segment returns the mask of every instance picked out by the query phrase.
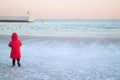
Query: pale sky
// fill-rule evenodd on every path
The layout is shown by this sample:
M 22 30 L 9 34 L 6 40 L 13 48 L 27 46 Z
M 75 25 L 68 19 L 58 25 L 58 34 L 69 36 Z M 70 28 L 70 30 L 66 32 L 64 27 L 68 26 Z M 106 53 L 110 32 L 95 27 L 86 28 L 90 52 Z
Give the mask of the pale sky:
M 23 16 L 27 15 L 27 11 L 29 10 L 32 16 L 36 17 L 34 18 L 51 19 L 66 19 L 64 18 L 71 19 L 78 19 L 76 18 L 83 19 L 120 19 L 120 0 L 0 0 L 0 16 Z

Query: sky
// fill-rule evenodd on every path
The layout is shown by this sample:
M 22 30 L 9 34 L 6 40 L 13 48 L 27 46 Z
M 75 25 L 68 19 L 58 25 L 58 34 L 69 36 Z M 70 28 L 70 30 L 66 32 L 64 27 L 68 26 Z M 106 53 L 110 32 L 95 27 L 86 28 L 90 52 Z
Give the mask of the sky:
M 25 16 L 27 15 L 27 11 L 29 11 L 33 17 L 34 16 L 35 18 L 50 19 L 120 19 L 120 0 L 0 0 L 0 16 Z

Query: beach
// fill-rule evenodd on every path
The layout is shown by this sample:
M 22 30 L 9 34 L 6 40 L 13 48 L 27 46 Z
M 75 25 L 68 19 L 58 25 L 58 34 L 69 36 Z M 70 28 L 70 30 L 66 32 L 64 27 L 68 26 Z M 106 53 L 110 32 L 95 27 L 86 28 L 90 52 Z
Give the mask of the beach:
M 21 56 L 22 54 L 21 63 L 21 67 L 16 66 L 12 68 L 12 65 L 10 57 L 9 58 L 10 53 L 10 49 L 8 46 L 8 44 L 10 40 L 10 35 L 0 35 L 0 79 L 3 80 L 30 80 L 119 80 L 120 78 L 120 61 L 119 63 L 120 57 L 119 59 L 120 53 L 120 38 L 94 38 L 92 37 L 86 38 L 64 37 L 54 37 L 40 36 L 20 35 L 19 37 L 23 44 L 21 48 Z

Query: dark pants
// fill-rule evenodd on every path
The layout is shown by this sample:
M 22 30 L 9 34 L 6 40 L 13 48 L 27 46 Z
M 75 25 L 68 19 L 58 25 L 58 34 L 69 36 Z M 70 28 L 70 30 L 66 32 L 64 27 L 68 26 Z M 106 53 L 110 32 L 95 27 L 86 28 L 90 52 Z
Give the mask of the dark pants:
M 15 62 L 17 59 L 17 63 L 19 67 L 20 65 L 20 59 L 18 58 L 16 59 L 12 59 L 12 65 L 15 66 Z

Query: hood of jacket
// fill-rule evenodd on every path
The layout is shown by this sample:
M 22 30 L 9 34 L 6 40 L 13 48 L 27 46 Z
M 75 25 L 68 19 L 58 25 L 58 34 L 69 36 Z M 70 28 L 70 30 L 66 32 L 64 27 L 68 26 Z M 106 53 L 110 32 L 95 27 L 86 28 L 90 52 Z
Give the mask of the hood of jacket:
M 12 33 L 11 40 L 12 38 L 12 41 L 18 40 L 18 37 L 17 33 Z

